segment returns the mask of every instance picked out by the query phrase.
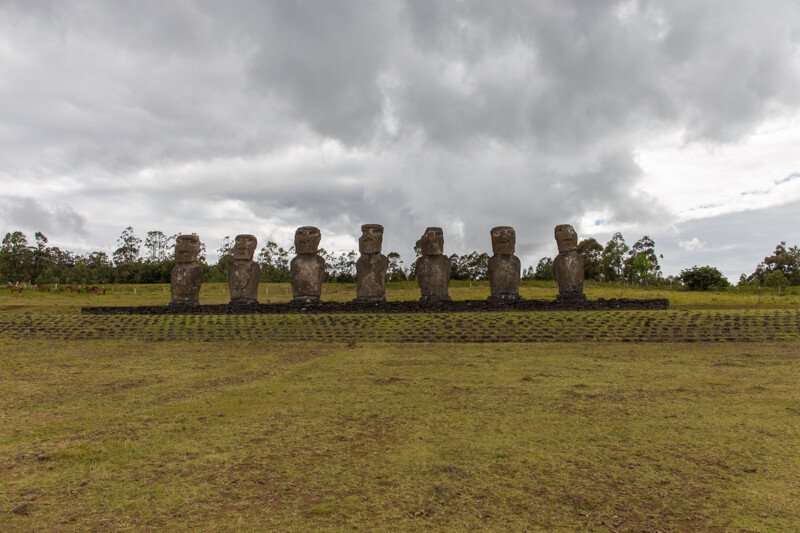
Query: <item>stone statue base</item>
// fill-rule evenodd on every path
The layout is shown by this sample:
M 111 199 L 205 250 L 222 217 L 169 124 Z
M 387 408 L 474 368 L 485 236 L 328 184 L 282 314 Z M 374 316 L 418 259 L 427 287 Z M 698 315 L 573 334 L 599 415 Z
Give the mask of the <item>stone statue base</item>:
M 563 301 L 567 302 L 574 301 L 583 301 L 588 300 L 583 292 L 578 293 L 570 293 L 558 294 L 556 298 L 557 301 Z
M 176 310 L 190 310 L 199 308 L 200 306 L 199 302 L 181 301 L 173 301 L 168 304 L 168 308 Z
M 419 300 L 420 303 L 425 304 L 435 304 L 448 302 L 452 301 L 449 295 L 428 295 L 426 296 L 422 296 Z
M 291 302 L 292 305 L 312 305 L 320 303 L 320 296 L 299 296 L 294 298 Z
M 247 298 L 231 298 L 230 305 L 236 307 L 241 307 L 256 306 L 260 303 L 257 299 Z
M 496 294 L 488 297 L 487 300 L 491 302 L 518 302 L 522 300 L 522 297 L 518 294 Z
M 381 303 L 386 302 L 386 298 L 384 297 L 358 297 L 353 300 L 353 302 L 360 303 Z

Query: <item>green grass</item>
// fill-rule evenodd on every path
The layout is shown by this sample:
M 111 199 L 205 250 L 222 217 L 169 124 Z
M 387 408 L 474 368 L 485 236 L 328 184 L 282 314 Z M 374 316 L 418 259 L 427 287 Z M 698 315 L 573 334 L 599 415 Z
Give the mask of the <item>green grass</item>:
M 668 298 L 673 309 L 753 309 L 800 308 L 800 287 L 792 287 L 781 295 L 771 288 L 753 288 L 739 289 L 734 287 L 721 291 L 698 292 L 664 288 L 651 288 L 629 287 L 611 283 L 595 283 L 586 283 L 586 293 L 589 298 Z M 0 287 L 0 309 L 36 308 L 43 311 L 52 311 L 60 308 L 99 305 L 165 305 L 169 303 L 170 293 L 168 285 L 155 284 L 151 285 L 108 285 L 106 295 L 61 292 L 41 293 L 29 288 L 18 294 L 13 294 Z M 450 290 L 451 297 L 456 300 L 480 300 L 489 297 L 488 282 L 473 282 L 451 281 Z M 261 283 L 259 290 L 260 301 L 265 303 L 288 302 L 291 298 L 291 289 L 288 283 Z M 558 293 L 554 282 L 536 282 L 524 281 L 521 286 L 520 294 L 527 299 L 554 299 Z M 418 300 L 420 291 L 414 281 L 387 284 L 387 296 L 388 300 Z M 329 301 L 348 301 L 356 297 L 354 284 L 323 284 L 322 299 Z M 223 283 L 207 283 L 202 286 L 201 302 L 209 304 L 227 303 L 229 299 L 227 285 Z
M 800 522 L 800 345 L 795 343 L 729 344 L 614 343 L 454 344 L 444 350 L 433 344 L 247 343 L 114 341 L 17 341 L 0 345 L 0 522 L 4 530 L 235 529 L 265 530 L 576 529 L 611 530 L 795 530 Z
M 0 531 L 123 530 L 457 530 L 798 530 L 800 515 L 800 295 L 756 291 L 695 293 L 588 285 L 589 297 L 669 297 L 670 311 L 531 312 L 317 315 L 223 315 L 97 316 L 80 314 L 81 305 L 153 305 L 169 301 L 167 286 L 116 286 L 105 295 L 0 293 Z M 487 286 L 454 282 L 451 293 L 457 299 L 485 298 Z M 262 285 L 262 301 L 288 301 L 288 284 Z M 523 296 L 552 299 L 556 289 L 547 283 L 524 284 Z M 209 284 L 203 287 L 203 302 L 222 303 L 228 299 L 224 284 Z M 417 299 L 414 283 L 391 284 L 389 299 Z M 352 285 L 325 285 L 324 299 L 352 299 Z

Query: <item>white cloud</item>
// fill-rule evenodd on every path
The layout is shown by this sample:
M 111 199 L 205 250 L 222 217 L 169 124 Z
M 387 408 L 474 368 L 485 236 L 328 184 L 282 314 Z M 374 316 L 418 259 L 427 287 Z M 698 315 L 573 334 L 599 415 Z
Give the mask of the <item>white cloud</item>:
M 696 237 L 688 240 L 680 241 L 678 244 L 679 247 L 685 250 L 689 250 L 689 251 L 702 249 L 705 243 L 701 241 Z

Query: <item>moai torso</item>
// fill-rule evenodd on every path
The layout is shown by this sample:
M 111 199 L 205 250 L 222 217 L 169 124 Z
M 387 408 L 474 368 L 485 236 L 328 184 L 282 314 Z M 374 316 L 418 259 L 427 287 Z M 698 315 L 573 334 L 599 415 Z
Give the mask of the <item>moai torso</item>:
M 585 299 L 583 290 L 584 278 L 584 268 L 583 259 L 577 252 L 577 235 L 571 225 L 560 225 L 555 227 L 555 235 L 559 250 L 559 254 L 554 260 L 554 274 L 559 290 L 558 299 Z
M 325 271 L 325 263 L 322 257 L 316 254 L 302 254 L 293 258 L 290 264 L 292 292 L 293 292 L 293 301 L 305 303 L 318 303 L 320 299 L 322 282 L 324 281 Z
M 451 273 L 451 263 L 448 257 L 443 254 L 443 246 L 444 242 L 442 229 L 437 227 L 428 227 L 420 240 L 420 246 L 423 255 L 415 262 L 416 279 L 421 291 L 420 301 L 424 303 L 432 303 L 446 301 L 450 301 L 448 290 L 449 281 Z
M 376 224 L 366 224 L 361 226 L 362 235 L 359 239 L 359 250 L 361 254 L 356 263 L 356 301 L 363 302 L 385 302 L 385 279 L 388 266 L 388 258 L 381 253 L 383 233 L 383 226 Z
M 228 280 L 231 303 L 258 303 L 258 291 L 260 276 L 260 267 L 257 262 L 250 260 L 235 260 L 229 270 Z
M 514 255 L 494 255 L 488 261 L 488 274 L 491 290 L 490 300 L 516 300 L 520 299 L 519 290 L 521 267 L 521 261 Z
M 450 301 L 448 290 L 449 282 L 451 271 L 451 263 L 448 257 L 444 255 L 424 255 L 417 259 L 415 265 L 417 282 L 420 288 L 422 302 L 431 302 Z
M 258 286 L 260 279 L 260 266 L 252 259 L 257 245 L 257 238 L 253 235 L 243 234 L 236 236 L 233 251 L 233 264 L 229 267 L 228 280 L 231 304 L 258 304 Z
M 203 275 L 203 267 L 197 260 L 200 249 L 200 241 L 196 235 L 181 235 L 176 238 L 175 253 L 176 263 L 171 272 L 171 306 L 198 305 Z
M 559 290 L 559 295 L 563 297 L 583 297 L 584 271 L 583 258 L 575 251 L 571 252 L 561 253 L 554 259 L 554 271 Z
M 318 249 L 322 234 L 318 228 L 310 226 L 297 228 L 295 235 L 295 247 L 297 254 L 290 263 L 291 282 L 293 295 L 293 303 L 319 303 L 322 283 L 325 277 L 325 263 L 323 258 L 318 255 Z
M 377 252 L 376 254 L 362 254 L 357 261 L 356 266 L 357 287 L 356 296 L 356 301 L 373 302 L 380 302 L 385 301 L 385 282 L 386 272 L 388 268 L 388 260 L 386 256 Z
M 493 255 L 488 261 L 488 276 L 491 290 L 490 301 L 511 301 L 520 300 L 519 287 L 521 267 L 520 260 L 514 255 L 516 238 L 514 229 L 509 226 L 497 226 L 490 231 L 492 241 Z

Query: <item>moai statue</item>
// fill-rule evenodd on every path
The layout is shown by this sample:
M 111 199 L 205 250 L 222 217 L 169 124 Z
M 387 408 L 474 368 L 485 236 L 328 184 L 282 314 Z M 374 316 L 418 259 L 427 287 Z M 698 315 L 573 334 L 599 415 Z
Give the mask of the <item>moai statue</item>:
M 236 236 L 233 251 L 234 262 L 229 269 L 228 281 L 230 294 L 230 303 L 234 305 L 253 305 L 258 303 L 258 286 L 260 278 L 260 266 L 253 258 L 257 245 L 257 238 L 253 235 L 243 234 Z
M 294 303 L 303 303 L 308 304 L 319 303 L 322 283 L 325 277 L 325 263 L 323 258 L 318 255 L 318 248 L 321 238 L 320 230 L 316 227 L 306 226 L 297 229 L 295 235 L 295 247 L 297 255 L 293 258 L 290 264 L 291 281 Z
M 583 291 L 584 277 L 584 268 L 583 259 L 577 252 L 578 237 L 575 231 L 571 225 L 565 224 L 556 226 L 554 231 L 559 253 L 554 262 L 554 271 L 559 290 L 558 299 L 586 299 Z
M 176 238 L 175 251 L 175 259 L 176 263 L 171 272 L 171 306 L 192 306 L 199 305 L 199 297 L 203 274 L 203 268 L 197 259 L 201 249 L 199 237 L 194 234 L 189 235 L 180 235 Z
M 376 224 L 366 224 L 361 226 L 362 235 L 359 239 L 359 246 L 360 256 L 356 264 L 356 272 L 357 284 L 355 302 L 385 302 L 385 280 L 388 267 L 388 258 L 381 253 L 383 234 L 384 229 L 382 225 Z
M 518 257 L 514 255 L 516 238 L 514 228 L 509 226 L 497 226 L 490 231 L 493 252 L 493 256 L 488 261 L 488 274 L 491 290 L 490 301 L 520 301 L 519 290 L 521 263 Z
M 416 278 L 421 291 L 420 301 L 424 303 L 434 303 L 450 301 L 448 288 L 451 271 L 451 263 L 449 258 L 443 254 L 443 248 L 444 242 L 442 229 L 438 227 L 428 227 L 421 238 L 421 246 L 422 256 L 415 262 Z

